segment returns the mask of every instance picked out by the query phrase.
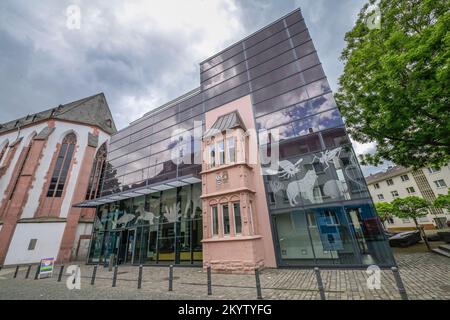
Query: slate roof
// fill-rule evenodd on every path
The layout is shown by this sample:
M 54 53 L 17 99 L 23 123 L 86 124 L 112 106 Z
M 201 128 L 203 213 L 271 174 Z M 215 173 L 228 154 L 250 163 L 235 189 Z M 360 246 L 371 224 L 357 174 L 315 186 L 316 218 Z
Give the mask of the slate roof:
M 217 119 L 211 127 L 207 130 L 203 136 L 205 138 L 212 136 L 213 136 L 219 132 L 223 132 L 229 129 L 231 129 L 239 127 L 245 130 L 246 130 L 245 126 L 238 112 L 239 111 L 233 111 L 233 112 L 223 115 L 217 118 Z
M 13 130 L 17 130 L 18 127 L 22 127 L 45 120 L 52 119 L 68 120 L 85 124 L 97 126 L 109 134 L 113 134 L 117 132 L 117 130 L 111 113 L 103 92 L 95 95 L 75 101 L 54 107 L 50 109 L 7 122 L 0 125 L 0 134 Z
M 369 184 L 387 179 L 393 177 L 394 177 L 407 172 L 411 170 L 409 169 L 399 165 L 398 165 L 391 167 L 384 171 L 373 174 L 370 175 L 365 178 L 367 183 Z

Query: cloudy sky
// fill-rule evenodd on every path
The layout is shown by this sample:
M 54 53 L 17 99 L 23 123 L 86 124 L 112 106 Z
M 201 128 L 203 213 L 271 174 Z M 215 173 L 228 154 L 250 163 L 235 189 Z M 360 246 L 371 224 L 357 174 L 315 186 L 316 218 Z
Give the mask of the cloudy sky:
M 343 68 L 338 58 L 345 44 L 343 40 L 345 32 L 352 28 L 358 12 L 367 0 L 210 0 L 118 1 L 79 0 L 63 1 L 2 0 L 0 4 L 0 123 L 104 91 L 118 128 L 122 128 L 148 111 L 198 86 L 199 82 L 199 62 L 300 6 L 333 91 L 337 89 L 337 80 Z M 70 5 L 77 5 L 81 13 L 80 28 L 73 28 L 71 17 Z M 355 144 L 357 154 L 373 149 L 372 145 Z M 365 172 L 374 172 L 375 168 L 365 168 Z

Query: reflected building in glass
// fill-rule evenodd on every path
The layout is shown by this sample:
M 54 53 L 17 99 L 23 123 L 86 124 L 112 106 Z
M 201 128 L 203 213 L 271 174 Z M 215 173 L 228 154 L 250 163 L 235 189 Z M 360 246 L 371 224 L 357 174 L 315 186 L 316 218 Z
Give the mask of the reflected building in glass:
M 394 266 L 395 262 L 376 213 L 362 173 L 300 10 L 295 11 L 200 63 L 200 87 L 146 114 L 112 137 L 109 148 L 101 197 L 77 205 L 97 207 L 97 218 L 90 246 L 89 263 L 106 263 L 114 256 L 118 263 L 145 264 L 175 263 L 211 265 L 214 270 L 228 272 L 247 272 L 257 267 L 308 266 L 361 267 L 375 264 L 381 267 Z

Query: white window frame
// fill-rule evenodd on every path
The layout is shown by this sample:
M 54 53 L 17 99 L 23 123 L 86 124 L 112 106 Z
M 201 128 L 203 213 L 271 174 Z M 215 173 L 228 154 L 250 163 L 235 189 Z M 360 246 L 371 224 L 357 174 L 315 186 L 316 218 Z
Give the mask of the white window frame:
M 209 167 L 212 168 L 216 167 L 216 147 L 214 143 L 208 146 L 208 151 Z M 212 156 L 212 154 L 214 151 L 214 156 Z
M 236 162 L 236 144 L 235 137 L 233 136 L 226 138 L 226 151 L 227 149 L 226 156 L 226 160 L 228 164 L 231 164 Z M 234 152 L 231 152 L 230 145 L 230 141 L 232 141 L 233 151 Z M 234 155 L 234 159 L 232 162 L 231 157 L 232 153 Z
M 240 201 L 236 201 L 232 202 L 233 211 L 234 229 L 235 235 L 242 235 L 242 227 L 243 229 L 242 222 L 242 211 L 240 207 Z M 235 205 L 236 203 L 239 207 L 240 224 L 240 232 L 237 232 L 236 214 L 235 209 Z
M 440 179 L 433 181 L 436 187 L 439 188 L 446 188 L 447 186 L 447 185 L 444 179 Z M 439 182 L 443 182 L 443 184 L 442 184 Z
M 415 194 L 416 192 L 414 187 L 410 186 L 411 187 L 407 187 L 406 190 L 408 193 L 409 194 Z M 410 191 L 411 188 L 413 191 Z
M 218 237 L 219 235 L 219 228 L 218 224 L 219 220 L 219 216 L 218 205 L 212 205 L 211 208 L 211 236 L 214 237 Z M 214 222 L 214 207 L 216 210 L 215 209 L 217 228 L 217 233 L 214 233 L 216 224 Z
M 219 140 L 221 141 L 217 141 L 216 146 L 217 144 L 217 148 L 218 166 L 224 165 L 226 161 L 225 148 L 225 141 L 223 140 Z M 222 159 L 222 155 L 223 157 L 223 162 Z
M 231 227 L 230 210 L 230 204 L 228 203 L 224 203 L 220 204 L 221 209 L 222 223 L 222 230 L 224 237 L 229 237 L 231 233 Z M 224 206 L 227 206 L 228 208 L 228 216 L 229 232 L 227 233 L 225 233 L 225 221 Z

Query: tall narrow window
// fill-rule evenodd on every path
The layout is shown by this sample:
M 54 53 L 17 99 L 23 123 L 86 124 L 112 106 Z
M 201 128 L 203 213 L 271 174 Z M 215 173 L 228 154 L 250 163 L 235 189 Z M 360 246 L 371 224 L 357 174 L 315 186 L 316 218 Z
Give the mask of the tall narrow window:
M 228 204 L 224 204 L 223 206 L 222 204 L 222 210 L 223 228 L 223 234 L 225 235 L 229 235 L 230 233 L 230 221 L 229 208 Z
M 215 167 L 215 145 L 213 144 L 209 146 L 209 163 L 210 167 Z
M 237 202 L 233 203 L 234 222 L 235 226 L 235 233 L 237 234 L 241 234 L 242 232 L 242 222 L 241 218 L 240 203 L 238 202 Z
M 94 160 L 93 165 L 90 176 L 88 188 L 86 196 L 86 200 L 94 199 L 100 194 L 100 190 L 102 186 L 105 169 L 105 166 L 107 153 L 106 142 L 98 150 Z
M 217 145 L 218 145 L 219 161 L 219 165 L 221 165 L 225 164 L 225 154 L 224 145 L 224 141 L 222 140 L 223 141 L 219 141 Z
M 63 192 L 72 160 L 76 144 L 76 138 L 75 134 L 71 133 L 64 138 L 61 146 L 51 179 L 49 188 L 47 193 L 47 197 L 61 197 Z
M 255 229 L 253 213 L 253 204 L 251 200 L 249 203 L 249 211 L 250 225 L 252 233 L 253 236 L 255 233 Z
M 211 207 L 212 223 L 212 236 L 217 236 L 218 234 L 218 208 L 217 206 L 213 206 Z
M 227 140 L 227 159 L 228 163 L 234 163 L 235 161 L 236 156 L 235 153 L 235 142 L 234 137 L 229 137 Z
M 0 151 L 0 164 L 1 162 L 2 161 L 4 156 L 6 153 L 6 151 L 9 145 L 9 142 L 6 142 L 2 149 Z

